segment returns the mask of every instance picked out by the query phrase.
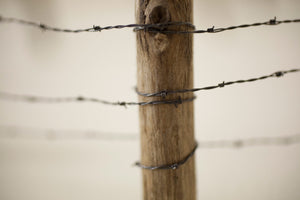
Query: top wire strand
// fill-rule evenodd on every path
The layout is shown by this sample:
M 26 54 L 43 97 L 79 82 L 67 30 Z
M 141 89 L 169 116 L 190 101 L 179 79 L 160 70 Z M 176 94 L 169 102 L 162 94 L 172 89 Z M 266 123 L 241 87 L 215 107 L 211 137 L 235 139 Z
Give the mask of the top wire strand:
M 189 22 L 171 22 L 155 24 L 134 24 L 120 25 L 106 26 L 102 27 L 98 25 L 91 27 L 83 29 L 70 29 L 54 27 L 42 23 L 25 20 L 12 17 L 6 17 L 0 16 L 0 22 L 14 23 L 31 26 L 42 29 L 42 30 L 47 31 L 61 32 L 70 33 L 95 32 L 100 32 L 104 30 L 120 29 L 129 28 L 134 28 L 134 31 L 142 31 L 155 32 L 159 32 L 167 34 L 190 34 L 211 33 L 215 33 L 242 28 L 254 27 L 266 25 L 277 25 L 291 23 L 296 23 L 300 22 L 300 19 L 277 20 L 276 17 L 267 21 L 248 24 L 245 24 L 220 28 L 216 28 L 213 26 L 209 28 L 201 30 L 197 30 L 195 26 Z M 167 30 L 166 28 L 171 26 L 186 26 L 192 28 L 192 30 L 183 31 L 171 30 Z
M 135 28 L 138 30 L 159 30 L 172 26 L 187 26 L 192 28 L 195 29 L 195 26 L 188 22 L 170 22 L 166 23 L 150 24 L 134 24 L 106 26 L 102 27 L 97 25 L 93 25 L 93 27 L 91 27 L 83 29 L 70 29 L 54 27 L 47 25 L 43 23 L 36 22 L 20 19 L 12 17 L 6 17 L 0 16 L 0 22 L 13 23 L 24 25 L 31 26 L 42 29 L 42 30 L 47 31 L 61 32 L 70 33 L 94 32 L 100 32 L 104 30 L 120 29 L 129 28 Z
M 218 33 L 231 30 L 243 28 L 256 27 L 266 25 L 277 25 L 289 23 L 299 23 L 300 21 L 300 19 L 286 20 L 277 20 L 275 16 L 274 18 L 269 20 L 270 21 L 251 23 L 253 24 L 245 24 L 234 26 L 225 27 L 221 28 L 216 28 L 213 26 L 204 30 L 192 30 L 182 31 L 164 30 L 156 30 L 151 28 L 151 27 L 147 29 L 143 28 L 136 28 L 133 30 L 145 30 L 151 32 L 160 32 L 168 34 L 191 34 L 210 33 Z

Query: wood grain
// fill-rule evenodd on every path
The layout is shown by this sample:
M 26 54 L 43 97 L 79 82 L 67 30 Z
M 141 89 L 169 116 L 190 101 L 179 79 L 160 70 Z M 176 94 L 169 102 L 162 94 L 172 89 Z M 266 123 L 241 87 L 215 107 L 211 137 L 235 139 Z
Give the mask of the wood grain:
M 193 88 L 193 38 L 192 34 L 174 34 L 152 33 L 140 30 L 137 34 L 137 64 L 138 68 L 137 72 L 138 80 L 137 86 L 139 91 L 148 93 L 167 89 L 172 90 L 187 88 Z M 154 105 L 144 106 L 139 108 L 141 143 L 141 163 L 145 165 L 151 166 L 176 163 L 181 160 L 191 152 L 195 145 L 194 132 L 194 114 L 193 102 L 187 102 L 177 106 L 173 105 Z M 196 200 L 195 164 L 193 156 L 188 162 L 175 170 L 142 170 L 143 178 L 144 200 Z M 161 23 L 173 21 L 178 21 L 193 22 L 193 9 L 192 0 L 136 0 L 136 19 L 137 23 L 142 24 Z M 182 99 L 190 98 L 193 94 L 168 95 L 165 99 L 178 99 L 179 95 Z M 140 96 L 138 100 L 142 101 L 163 100 L 163 97 L 144 97 Z M 187 30 L 187 27 L 169 27 L 168 30 Z

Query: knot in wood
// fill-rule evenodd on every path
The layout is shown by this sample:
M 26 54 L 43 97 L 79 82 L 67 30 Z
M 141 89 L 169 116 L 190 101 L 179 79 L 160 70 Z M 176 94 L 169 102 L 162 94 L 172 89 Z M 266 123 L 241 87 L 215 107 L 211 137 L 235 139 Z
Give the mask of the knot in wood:
M 157 52 L 157 53 L 161 53 L 165 51 L 169 45 L 169 40 L 167 36 L 167 35 L 161 33 L 157 33 L 154 37 L 154 46 Z
M 145 11 L 146 20 L 145 23 L 148 24 L 157 24 L 166 23 L 170 21 L 170 14 L 166 5 L 158 1 L 156 3 L 150 4 L 147 7 Z

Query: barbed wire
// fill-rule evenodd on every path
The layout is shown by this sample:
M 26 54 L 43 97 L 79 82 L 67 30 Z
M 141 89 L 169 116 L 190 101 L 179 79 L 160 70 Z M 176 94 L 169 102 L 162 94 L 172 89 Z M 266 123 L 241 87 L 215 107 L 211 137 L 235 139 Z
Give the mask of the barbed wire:
M 6 126 L 2 125 L 0 128 L 0 138 L 5 139 L 45 139 L 50 141 L 61 140 L 97 140 L 104 141 L 108 140 L 119 141 L 138 141 L 139 137 L 138 133 L 129 133 L 107 132 L 91 130 L 68 130 L 48 129 L 27 127 L 17 126 Z M 203 140 L 198 137 L 196 137 L 198 141 L 198 149 L 217 149 L 230 148 L 236 149 L 248 147 L 263 146 L 283 146 L 295 144 L 300 144 L 300 134 L 292 134 L 290 135 L 283 136 L 263 137 L 258 137 L 234 139 L 228 139 L 224 140 L 220 139 L 214 140 Z
M 183 99 L 182 100 L 180 96 L 176 99 L 172 100 L 163 100 L 144 102 L 128 102 L 122 101 L 114 102 L 100 99 L 92 97 L 76 96 L 78 97 L 47 97 L 43 96 L 27 95 L 14 94 L 5 92 L 0 92 L 0 99 L 15 101 L 20 101 L 32 103 L 65 103 L 80 102 L 101 103 L 99 104 L 118 106 L 139 106 L 154 105 L 169 104 L 173 104 L 177 107 L 180 104 L 182 104 L 186 102 L 190 102 L 197 98 L 195 96 L 191 98 Z
M 90 140 L 111 141 L 134 141 L 138 139 L 138 134 L 127 133 L 109 132 L 90 130 L 64 130 L 41 128 L 26 127 L 18 126 L 0 126 L 0 138 L 5 139 L 30 139 L 28 140 L 37 139 L 48 140 L 52 141 L 57 140 Z
M 215 33 L 242 28 L 255 27 L 266 25 L 276 25 L 290 23 L 296 23 L 300 22 L 300 19 L 288 20 L 278 20 L 275 18 L 268 21 L 249 24 L 244 24 L 236 26 L 231 26 L 223 28 L 215 28 L 214 26 L 205 30 L 196 30 L 195 26 L 188 22 L 170 22 L 162 24 L 133 24 L 123 25 L 107 26 L 103 27 L 94 25 L 92 28 L 80 29 L 67 29 L 54 27 L 41 23 L 34 22 L 21 19 L 2 17 L 0 15 L 0 22 L 15 23 L 36 27 L 48 31 L 72 33 L 89 32 L 100 32 L 104 30 L 130 28 L 134 28 L 134 31 L 138 31 L 159 32 L 169 34 L 188 34 L 211 33 Z M 185 102 L 193 101 L 196 97 L 185 99 L 178 98 L 174 100 L 166 100 L 143 102 L 112 102 L 95 98 L 81 96 L 73 97 L 45 97 L 30 95 L 22 95 L 0 92 L 0 99 L 4 99 L 16 101 L 24 101 L 34 103 L 58 103 L 81 102 L 91 102 L 109 105 L 130 106 L 135 105 L 140 106 L 166 104 L 173 104 L 176 106 Z M 204 148 L 237 148 L 249 146 L 266 145 L 286 145 L 300 143 L 300 134 L 282 137 L 267 137 L 244 139 L 229 140 L 207 141 L 199 143 L 199 147 Z M 165 97 L 169 94 L 195 92 L 203 90 L 209 90 L 219 88 L 233 84 L 251 82 L 262 80 L 273 77 L 282 77 L 283 75 L 288 73 L 299 72 L 300 69 L 292 69 L 285 71 L 280 71 L 267 75 L 256 78 L 226 82 L 223 82 L 216 85 L 199 88 L 172 90 L 165 90 L 153 93 L 141 93 L 136 87 L 136 91 L 139 95 L 147 97 Z M 148 166 L 144 165 L 137 161 L 135 165 L 141 168 L 149 170 L 170 169 L 174 170 L 185 164 L 194 154 L 198 146 L 197 142 L 195 146 L 189 154 L 182 160 L 176 163 L 154 166 Z M 192 27 L 193 30 L 182 31 L 180 30 L 167 30 L 167 28 L 171 26 L 185 26 Z M 109 134 L 106 134 L 106 139 Z
M 62 103 L 83 102 L 98 103 L 106 105 L 121 106 L 140 106 L 153 105 L 170 104 L 174 104 L 176 107 L 181 104 L 186 102 L 190 102 L 196 99 L 196 95 L 191 98 L 181 99 L 180 95 L 177 99 L 169 100 L 161 100 L 145 102 L 128 102 L 122 101 L 114 102 L 91 97 L 78 96 L 76 97 L 48 97 L 42 96 L 28 95 L 14 94 L 0 91 L 0 99 L 7 100 L 16 101 L 20 101 L 32 103 Z M 280 71 L 276 72 L 269 75 L 262 76 L 257 78 L 253 78 L 244 80 L 239 80 L 227 82 L 223 82 L 216 85 L 199 88 L 188 89 L 174 90 L 165 90 L 153 93 L 141 93 L 136 87 L 136 92 L 140 95 L 148 97 L 165 97 L 170 94 L 183 93 L 191 92 L 195 92 L 203 90 L 208 90 L 220 88 L 230 85 L 241 83 L 252 82 L 269 78 L 274 77 L 281 77 L 285 74 L 299 72 L 300 69 L 290 69 L 292 70 Z
M 139 162 L 136 162 L 134 165 L 143 169 L 150 170 L 154 170 L 167 169 L 171 169 L 175 170 L 179 168 L 180 166 L 185 164 L 195 153 L 195 151 L 196 151 L 198 147 L 198 143 L 196 142 L 195 146 L 189 154 L 184 158 L 180 161 L 175 163 L 163 165 L 152 166 L 148 166 L 144 165 Z
M 234 149 L 246 147 L 263 146 L 279 146 L 296 144 L 300 144 L 300 134 L 295 134 L 295 135 L 272 137 L 260 137 L 243 139 L 223 140 L 216 140 L 196 142 L 194 147 L 190 153 L 180 161 L 175 163 L 152 166 L 148 166 L 140 163 L 141 162 L 135 162 L 134 165 L 143 169 L 150 170 L 155 170 L 170 169 L 175 170 L 186 163 L 196 152 L 197 148 L 206 149 L 213 149 L 234 148 Z M 21 138 L 25 139 L 44 138 L 51 141 L 61 139 L 86 139 L 95 140 L 95 139 L 103 141 L 108 140 L 122 141 L 126 140 L 130 141 L 138 139 L 138 134 L 107 133 L 94 131 L 60 131 L 52 129 L 42 131 L 42 129 L 26 129 L 14 126 L 0 126 L 0 139 L 10 138 Z
M 173 90 L 164 90 L 157 92 L 151 93 L 147 93 L 141 92 L 137 89 L 139 88 L 135 88 L 137 94 L 142 96 L 149 97 L 165 97 L 170 94 L 187 93 L 191 92 L 195 92 L 203 90 L 210 90 L 219 88 L 223 88 L 223 87 L 235 84 L 246 83 L 253 82 L 266 79 L 269 78 L 277 77 L 281 77 L 285 74 L 290 73 L 300 72 L 300 68 L 296 68 L 296 69 L 287 70 L 285 71 L 281 71 L 275 72 L 271 74 L 262 76 L 261 77 L 253 78 L 242 80 L 231 81 L 227 82 L 223 81 L 223 82 L 216 85 L 209 86 L 198 88 L 187 89 Z
M 47 31 L 61 32 L 70 33 L 92 32 L 100 32 L 104 30 L 120 29 L 129 28 L 135 28 L 142 29 L 146 30 L 151 29 L 159 30 L 167 27 L 174 26 L 186 26 L 191 27 L 195 29 L 194 25 L 188 22 L 172 22 L 153 24 L 133 24 L 121 25 L 105 26 L 103 27 L 95 25 L 92 27 L 87 28 L 83 29 L 69 29 L 53 27 L 45 24 L 16 18 L 10 17 L 6 17 L 0 16 L 0 22 L 12 23 L 16 23 L 18 24 L 31 26 L 42 29 L 42 30 Z
M 204 141 L 206 142 L 199 143 L 199 148 L 207 149 L 224 148 L 241 148 L 245 147 L 264 146 L 282 146 L 286 145 L 299 144 L 300 142 L 300 134 L 295 134 L 293 135 L 284 136 L 272 137 L 256 137 L 245 139 L 224 140 L 208 141 Z
M 267 145 L 288 145 L 298 143 L 300 143 L 300 134 L 296 135 L 294 135 L 282 137 L 273 137 L 251 138 L 247 139 L 241 140 L 243 139 L 230 140 L 210 141 L 202 142 L 201 146 L 199 146 L 199 147 L 204 148 L 237 148 L 262 145 L 266 146 Z M 186 163 L 195 153 L 196 149 L 197 151 L 198 145 L 197 141 L 195 145 L 195 146 L 189 154 L 181 160 L 181 161 L 170 164 L 151 166 L 144 165 L 139 162 L 136 162 L 135 165 L 143 169 L 150 170 L 155 170 L 170 169 L 175 170 Z
M 300 22 L 300 19 L 286 20 L 277 20 L 275 16 L 274 18 L 269 20 L 269 21 L 253 23 L 251 24 L 244 24 L 235 26 L 231 26 L 222 28 L 216 28 L 213 26 L 204 30 L 195 30 L 189 31 L 191 30 L 186 31 L 162 30 L 155 30 L 155 28 L 151 28 L 146 29 L 142 27 L 140 28 L 138 27 L 133 30 L 145 30 L 151 32 L 159 32 L 169 34 L 191 34 L 210 33 L 218 33 L 231 30 L 243 28 L 256 27 L 266 25 L 273 25 L 271 26 L 289 23 L 296 23 Z
M 95 25 L 92 27 L 81 29 L 70 29 L 54 27 L 42 23 L 25 20 L 12 17 L 6 17 L 0 16 L 0 22 L 15 23 L 23 25 L 32 26 L 40 29 L 44 31 L 49 31 L 60 32 L 71 33 L 94 32 L 100 32 L 104 30 L 120 29 L 129 28 L 135 28 L 133 29 L 136 33 L 138 31 L 159 32 L 169 34 L 189 34 L 212 33 L 217 33 L 225 31 L 243 28 L 263 26 L 264 25 L 277 25 L 291 23 L 296 23 L 300 22 L 300 19 L 277 20 L 276 17 L 267 21 L 248 24 L 245 24 L 220 28 L 216 28 L 213 26 L 209 28 L 202 30 L 197 30 L 195 26 L 189 22 L 171 22 L 155 24 L 135 24 L 104 26 Z M 193 30 L 182 31 L 172 30 L 167 30 L 165 29 L 171 26 L 184 26 L 192 28 Z

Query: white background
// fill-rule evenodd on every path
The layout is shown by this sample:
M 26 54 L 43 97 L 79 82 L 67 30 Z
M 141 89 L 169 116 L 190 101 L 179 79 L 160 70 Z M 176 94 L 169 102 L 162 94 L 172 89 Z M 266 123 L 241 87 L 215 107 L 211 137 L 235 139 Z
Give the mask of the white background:
M 0 23 L 0 90 L 18 94 L 30 94 L 53 97 L 85 95 L 113 101 L 136 101 L 137 97 L 133 90 L 136 82 L 136 61 L 135 34 L 129 29 L 77 34 L 45 32 L 35 28 L 12 24 Z M 0 138 L 0 200 L 51 200 L 142 199 L 142 183 L 140 169 L 131 166 L 139 158 L 139 140 L 120 141 L 43 139 L 37 138 L 25 139 L 9 136 Z M 197 93 L 198 98 L 195 102 L 195 127 L 197 140 L 231 139 L 267 136 L 283 136 L 300 133 L 300 75 L 296 73 L 277 79 L 272 79 Z M 230 200 L 234 199 L 253 200 L 279 200 L 284 199 L 295 200 L 300 199 L 300 144 L 291 146 L 257 147 L 237 149 L 201 149 L 196 152 L 197 183 L 198 199 L 213 200 Z M 194 35 L 194 86 L 199 87 L 237 79 L 250 78 L 292 68 L 299 68 L 300 44 L 300 24 L 286 24 L 278 26 L 269 26 L 236 30 L 215 34 Z M 11 126 L 40 128 L 41 134 L 45 134 L 45 129 L 72 130 L 98 130 L 105 133 L 127 133 L 138 134 L 138 111 L 136 107 L 123 108 L 90 103 L 52 104 L 32 104 L 0 100 L 0 127 Z M 73 28 L 85 28 L 94 25 L 105 25 L 128 24 L 134 22 L 134 1 L 114 0 L 107 1 L 101 0 L 0 0 L 0 14 L 9 17 L 17 17 L 60 27 Z M 300 18 L 300 1 L 294 0 L 222 0 L 194 1 L 194 24 L 201 30 L 212 26 L 219 27 L 265 21 L 277 16 L 278 20 Z

